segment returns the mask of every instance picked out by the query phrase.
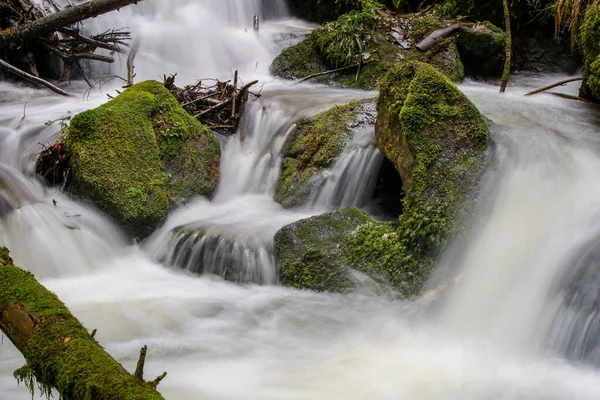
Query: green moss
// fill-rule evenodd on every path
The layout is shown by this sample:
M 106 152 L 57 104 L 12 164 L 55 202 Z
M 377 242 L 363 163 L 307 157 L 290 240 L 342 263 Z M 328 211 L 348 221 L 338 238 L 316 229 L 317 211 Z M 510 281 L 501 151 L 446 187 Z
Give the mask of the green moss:
M 600 4 L 597 4 L 586 11 L 583 21 L 579 30 L 578 43 L 584 59 L 584 76 L 586 79 L 584 86 L 588 88 L 591 95 L 597 99 L 600 99 Z
M 287 208 L 298 205 L 306 200 L 314 188 L 319 183 L 316 179 L 324 170 L 329 167 L 341 152 L 347 142 L 352 136 L 351 124 L 357 120 L 355 110 L 362 102 L 353 101 L 345 106 L 336 106 L 311 118 L 300 121 L 284 154 L 282 165 L 282 173 L 276 191 L 275 200 Z
M 99 107 L 74 116 L 64 142 L 70 154 L 74 179 L 71 187 L 74 192 L 90 199 L 101 209 L 115 218 L 134 236 L 145 237 L 166 216 L 168 208 L 167 194 L 182 202 L 198 195 L 210 196 L 219 179 L 220 145 L 211 132 L 183 110 L 175 98 L 157 81 L 146 81 L 133 86 L 114 99 Z
M 468 75 L 480 77 L 497 77 L 501 76 L 504 67 L 506 34 L 502 30 L 489 23 L 467 24 L 461 25 L 457 37 L 457 44 L 459 53 Z
M 315 22 L 321 23 L 333 20 L 346 13 L 353 11 L 362 11 L 373 8 L 378 8 L 382 7 L 377 1 L 371 0 L 289 0 L 288 4 L 293 14 L 300 18 Z
M 346 254 L 348 240 L 353 234 L 356 227 L 369 222 L 371 218 L 359 209 L 352 207 L 298 221 L 283 228 L 275 234 L 275 244 L 276 252 L 280 261 L 281 272 L 280 276 L 282 285 L 318 291 L 345 292 L 350 290 L 356 286 L 356 281 L 352 275 Z
M 409 62 L 394 69 L 382 80 L 378 107 L 376 134 L 378 146 L 395 165 L 403 180 L 406 194 L 396 236 L 383 240 L 381 234 L 382 226 L 366 226 L 364 234 L 358 235 L 353 244 L 351 257 L 355 263 L 364 257 L 366 264 L 375 263 L 370 267 L 386 271 L 393 285 L 405 295 L 414 294 L 419 288 L 418 283 L 424 281 L 436 255 L 448 238 L 467 228 L 460 216 L 470 193 L 477 185 L 489 141 L 486 121 L 471 102 L 445 77 L 428 64 Z M 387 256 L 378 253 L 372 258 L 367 257 L 371 247 L 382 249 L 386 247 Z
M 6 248 L 0 248 L 0 313 L 14 306 L 37 322 L 27 343 L 15 342 L 20 351 L 26 355 L 27 366 L 15 371 L 15 376 L 33 390 L 34 386 L 32 376 L 36 379 L 43 394 L 49 395 L 52 387 L 57 389 L 61 397 L 67 400 L 89 400 L 101 398 L 108 400 L 121 400 L 162 399 L 152 384 L 138 381 L 99 346 L 86 330 L 59 299 L 36 281 L 33 275 L 14 266 Z

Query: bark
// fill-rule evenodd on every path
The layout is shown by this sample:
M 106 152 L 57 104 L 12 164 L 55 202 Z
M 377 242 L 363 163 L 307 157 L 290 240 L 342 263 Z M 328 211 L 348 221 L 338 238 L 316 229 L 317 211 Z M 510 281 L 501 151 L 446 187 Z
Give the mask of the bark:
M 416 45 L 416 48 L 423 52 L 427 51 L 437 43 L 441 39 L 449 36 L 455 32 L 460 28 L 460 24 L 456 24 L 449 27 L 441 29 L 436 30 L 429 35 L 424 39 Z
M 15 266 L 9 256 L 6 248 L 0 246 L 0 328 L 16 347 L 26 357 L 27 365 L 15 372 L 15 376 L 33 390 L 35 380 L 40 384 L 43 393 L 49 394 L 51 388 L 55 388 L 59 393 L 61 398 L 66 400 L 91 399 L 120 400 L 165 400 L 156 390 L 155 382 L 146 382 L 131 374 L 107 353 L 55 295 L 38 283 L 33 275 Z
M 0 60 L 0 68 L 4 69 L 28 81 L 38 85 L 44 86 L 48 88 L 54 92 L 64 96 L 71 96 L 71 94 L 48 82 L 40 78 L 30 74 L 17 68 L 2 60 Z
M 503 0 L 503 4 L 505 21 L 505 27 L 506 37 L 505 50 L 506 54 L 505 59 L 505 64 L 503 74 L 501 80 L 500 93 L 504 93 L 506 89 L 510 75 L 511 71 L 512 57 L 512 41 L 510 21 L 510 12 L 509 7 L 508 0 Z
M 92 0 L 76 6 L 65 8 L 60 11 L 38 19 L 28 23 L 0 31 L 0 48 L 6 47 L 12 44 L 17 44 L 23 41 L 41 37 L 45 35 L 89 18 L 113 11 L 125 6 L 136 3 L 143 0 Z
M 562 80 L 553 84 L 549 85 L 543 87 L 529 92 L 524 95 L 525 96 L 529 96 L 537 94 L 559 86 L 561 86 L 571 82 L 577 81 L 581 81 L 585 78 L 579 77 L 575 77 L 577 78 L 571 78 L 564 80 Z

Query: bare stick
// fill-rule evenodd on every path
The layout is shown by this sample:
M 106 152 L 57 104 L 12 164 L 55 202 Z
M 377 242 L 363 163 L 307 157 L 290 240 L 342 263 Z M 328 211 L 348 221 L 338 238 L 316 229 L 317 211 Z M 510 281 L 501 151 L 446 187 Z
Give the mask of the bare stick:
M 575 78 L 571 78 L 557 82 L 552 84 L 532 91 L 525 94 L 524 96 L 529 96 L 537 94 L 546 91 L 555 87 L 564 85 L 568 83 L 578 81 L 582 81 L 584 77 L 579 77 Z
M 316 77 L 321 76 L 332 74 L 336 72 L 339 72 L 367 65 L 375 61 L 376 60 L 365 61 L 367 62 L 358 63 L 353 65 L 322 72 L 313 74 L 296 81 L 296 83 L 301 83 Z
M 134 375 L 135 378 L 142 382 L 144 382 L 143 376 L 144 372 L 144 368 L 147 351 L 147 346 L 145 345 L 141 348 L 140 353 L 140 355 L 136 368 Z
M 127 63 L 128 77 L 127 76 L 128 85 L 131 86 L 134 84 L 134 79 L 135 75 L 134 71 L 135 67 L 134 62 L 139 46 L 139 40 L 136 40 L 133 45 L 127 59 Z
M 26 80 L 36 84 L 44 86 L 56 93 L 65 96 L 72 96 L 71 94 L 48 82 L 42 79 L 21 70 L 0 59 L 0 66 L 6 70 Z
M 510 13 L 509 9 L 508 0 L 503 0 L 505 23 L 506 40 L 505 45 L 505 63 L 503 73 L 501 80 L 500 93 L 504 93 L 506 89 L 510 75 L 511 71 L 512 57 L 512 42 L 510 20 Z
M 235 96 L 236 96 L 237 88 L 238 75 L 238 71 L 236 70 L 234 74 L 233 85 L 233 96 Z M 235 118 L 236 114 L 236 105 L 237 103 L 235 97 L 234 97 L 232 103 L 231 118 Z
M 445 28 L 439 29 L 434 31 L 430 34 L 424 39 L 416 45 L 416 48 L 423 52 L 427 51 L 437 43 L 441 39 L 449 36 L 460 28 L 460 24 L 456 24 Z

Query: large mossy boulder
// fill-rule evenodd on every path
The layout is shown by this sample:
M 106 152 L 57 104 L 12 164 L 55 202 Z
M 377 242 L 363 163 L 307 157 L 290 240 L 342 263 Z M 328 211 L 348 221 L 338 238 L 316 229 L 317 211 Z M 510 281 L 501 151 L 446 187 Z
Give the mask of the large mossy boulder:
M 166 217 L 169 207 L 169 197 L 183 203 L 197 196 L 211 196 L 219 180 L 220 144 L 212 132 L 187 113 L 163 85 L 155 81 L 147 81 L 132 86 L 114 99 L 97 108 L 80 113 L 73 118 L 65 138 L 65 144 L 70 157 L 72 177 L 69 188 L 75 194 L 90 200 L 99 208 L 111 216 L 134 237 L 144 238 Z
M 466 75 L 476 77 L 500 77 L 503 71 L 505 56 L 505 46 L 506 34 L 500 29 L 489 23 L 483 23 L 481 24 L 462 24 L 457 35 L 457 45 L 461 60 L 464 66 Z
M 388 228 L 376 224 L 359 233 L 362 238 L 354 243 L 354 255 L 357 261 L 362 257 L 370 263 L 383 264 L 380 268 L 391 270 L 392 282 L 404 293 L 414 293 L 417 283 L 422 282 L 433 264 L 433 260 L 446 241 L 463 232 L 467 229 L 475 201 L 479 179 L 484 168 L 490 142 L 486 120 L 464 94 L 450 81 L 429 64 L 410 62 L 396 67 L 382 80 L 377 107 L 376 139 L 378 147 L 395 166 L 402 179 L 405 192 L 403 208 L 396 234 L 384 244 L 394 250 L 390 252 L 376 251 L 371 249 L 385 249 L 380 233 Z M 405 287 L 407 274 L 415 278 L 411 285 Z
M 584 69 L 583 71 L 585 80 L 582 86 L 581 93 L 583 97 L 590 98 L 596 100 L 600 100 L 600 4 L 597 4 L 586 11 L 583 21 L 579 31 L 578 43 L 584 60 Z
M 355 67 L 331 74 L 314 77 L 313 82 L 363 89 L 376 89 L 382 76 L 396 64 L 412 60 L 418 60 L 433 65 L 452 80 L 459 81 L 464 78 L 464 71 L 454 37 L 444 38 L 426 52 L 422 52 L 415 48 L 416 44 L 434 30 L 450 25 L 451 21 L 446 21 L 429 15 L 401 17 L 389 12 L 384 12 L 382 8 L 376 8 L 363 11 L 354 11 L 343 15 L 337 20 L 318 27 L 301 42 L 286 49 L 271 64 L 271 74 L 288 79 L 299 79 L 315 74 L 356 65 L 362 60 L 363 64 L 360 68 Z
M 365 118 L 366 115 L 373 115 L 375 111 L 374 99 L 372 99 L 359 101 L 354 100 L 345 105 L 337 105 L 328 110 L 314 116 L 300 120 L 292 134 L 283 156 L 281 168 L 281 175 L 275 193 L 275 200 L 286 208 L 294 207 L 304 204 L 309 198 L 324 182 L 326 170 L 331 166 L 341 153 L 348 142 L 353 136 L 355 128 L 370 122 L 369 118 Z
M 361 275 L 350 266 L 347 251 L 349 241 L 358 227 L 373 221 L 368 215 L 353 206 L 344 209 L 298 221 L 284 227 L 275 234 L 275 249 L 280 265 L 280 277 L 282 285 L 303 289 L 334 292 L 347 292 L 356 288 L 361 283 Z

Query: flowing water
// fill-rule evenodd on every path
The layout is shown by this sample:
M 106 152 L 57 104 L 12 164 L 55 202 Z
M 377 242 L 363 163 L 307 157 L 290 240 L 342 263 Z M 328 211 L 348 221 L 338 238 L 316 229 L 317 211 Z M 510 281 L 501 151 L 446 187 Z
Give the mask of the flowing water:
M 473 236 L 451 248 L 438 270 L 463 279 L 429 311 L 413 307 L 404 312 L 405 302 L 357 294 L 341 296 L 291 290 L 277 286 L 271 237 L 281 226 L 324 209 L 366 202 L 382 157 L 373 146 L 373 128 L 361 125 L 307 208 L 285 212 L 272 199 L 283 147 L 296 120 L 353 98 L 370 98 L 374 93 L 339 90 L 308 84 L 295 86 L 268 76 L 268 63 L 280 50 L 312 26 L 288 17 L 284 2 L 263 0 L 146 0 L 138 5 L 94 20 L 91 27 L 128 26 L 142 41 L 137 66 L 138 80 L 176 71 L 183 84 L 198 78 L 228 76 L 237 68 L 245 80 L 258 78 L 265 83 L 260 100 L 249 106 L 239 134 L 223 141 L 222 179 L 214 200 L 200 199 L 176 211 L 145 243 L 131 244 L 107 218 L 88 206 L 34 180 L 34 155 L 60 135 L 59 119 L 102 103 L 113 88 L 72 99 L 58 98 L 47 93 L 0 81 L 0 243 L 9 246 L 17 264 L 35 273 L 44 285 L 58 294 L 89 329 L 98 328 L 98 341 L 131 371 L 142 344 L 151 347 L 145 371 L 148 377 L 169 373 L 159 388 L 167 399 L 440 399 L 563 400 L 600 398 L 600 339 L 598 245 L 600 238 L 600 143 L 597 135 L 600 113 L 592 107 L 547 95 L 525 98 L 523 92 L 557 77 L 515 77 L 508 93 L 500 97 L 494 85 L 466 83 L 460 87 L 495 125 L 493 159 L 485 177 Z M 26 389 L 16 385 L 11 372 L 23 364 L 23 358 L 6 338 L 0 345 L 0 400 L 30 399 Z M 259 34 L 249 30 L 254 13 L 264 17 Z M 222 277 L 232 276 L 245 284 L 227 283 Z M 70 89 L 82 93 L 83 86 Z

